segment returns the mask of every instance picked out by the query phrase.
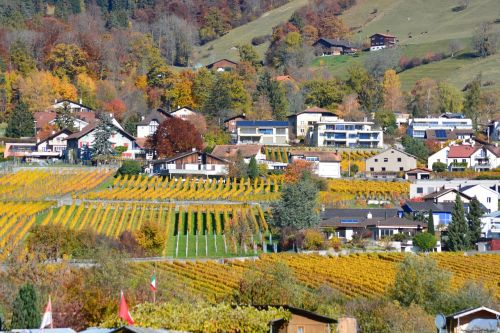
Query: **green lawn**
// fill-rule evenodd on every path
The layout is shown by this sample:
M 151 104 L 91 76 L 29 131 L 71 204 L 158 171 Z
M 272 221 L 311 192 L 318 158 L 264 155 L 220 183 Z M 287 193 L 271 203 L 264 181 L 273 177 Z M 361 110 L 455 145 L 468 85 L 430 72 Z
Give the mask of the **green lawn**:
M 176 257 L 177 236 L 172 236 L 168 239 L 166 255 L 167 257 L 182 258 L 219 258 L 226 257 L 249 256 L 255 255 L 252 248 L 247 248 L 247 252 L 245 255 L 244 250 L 238 247 L 238 251 L 235 253 L 229 244 L 227 244 L 227 253 L 224 244 L 224 239 L 222 235 L 208 235 L 206 238 L 204 234 L 198 237 L 198 256 L 196 256 L 196 236 L 190 234 L 188 238 L 184 235 L 179 237 L 178 254 Z M 207 254 L 206 241 L 208 241 L 208 257 Z M 186 257 L 186 243 L 188 243 L 187 247 L 188 251 Z
M 229 33 L 213 41 L 195 49 L 194 55 L 195 63 L 200 63 L 204 65 L 211 63 L 219 59 L 224 58 L 237 61 L 239 60 L 238 52 L 236 48 L 237 45 L 251 42 L 252 38 L 272 33 L 272 28 L 289 19 L 293 12 L 307 4 L 308 0 L 291 0 L 290 2 L 280 7 L 263 14 L 262 16 L 251 22 L 231 30 Z M 257 51 L 262 57 L 268 47 L 269 43 L 265 43 L 256 47 Z

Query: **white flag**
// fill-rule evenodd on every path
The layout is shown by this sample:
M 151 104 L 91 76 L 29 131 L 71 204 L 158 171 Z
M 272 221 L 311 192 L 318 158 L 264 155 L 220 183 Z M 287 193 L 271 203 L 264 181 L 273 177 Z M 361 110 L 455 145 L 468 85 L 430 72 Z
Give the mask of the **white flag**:
M 53 328 L 52 312 L 52 308 L 50 296 L 49 297 L 48 304 L 47 304 L 42 320 L 41 324 L 40 329 L 42 329 L 50 325 L 50 328 Z

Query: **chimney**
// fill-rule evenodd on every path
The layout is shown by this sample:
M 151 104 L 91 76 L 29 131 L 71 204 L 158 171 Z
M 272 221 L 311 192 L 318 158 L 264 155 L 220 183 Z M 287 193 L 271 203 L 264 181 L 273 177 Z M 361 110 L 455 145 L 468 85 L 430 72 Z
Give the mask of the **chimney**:
M 372 213 L 370 212 L 368 212 L 367 217 L 367 219 L 372 219 Z
M 141 116 L 141 120 L 142 122 L 145 118 L 145 116 Z
M 54 104 L 57 104 L 58 100 L 56 98 L 54 101 Z
M 79 98 L 79 104 L 82 104 L 82 98 Z
M 196 148 L 193 147 L 192 150 L 192 152 L 196 152 Z

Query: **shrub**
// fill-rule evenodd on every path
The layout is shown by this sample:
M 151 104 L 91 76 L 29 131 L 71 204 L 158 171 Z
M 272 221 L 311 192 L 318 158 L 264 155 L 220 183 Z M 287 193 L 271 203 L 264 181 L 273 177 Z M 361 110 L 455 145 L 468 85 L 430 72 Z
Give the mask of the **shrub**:
M 325 237 L 323 233 L 317 230 L 314 230 L 310 229 L 303 232 L 304 236 L 303 248 L 307 250 L 319 250 L 324 249 L 324 245 Z
M 142 168 L 140 162 L 132 160 L 125 160 L 127 161 L 123 161 L 122 166 L 118 169 L 117 174 L 122 175 L 137 175 L 141 173 L 142 172 Z
M 148 254 L 153 255 L 157 255 L 161 254 L 166 238 L 166 233 L 163 227 L 155 223 L 151 222 L 147 222 L 139 229 L 141 230 L 136 231 L 135 237 L 140 247 Z
M 434 162 L 432 166 L 432 170 L 436 172 L 442 172 L 446 171 L 447 167 L 447 165 L 445 163 L 441 162 Z
M 400 242 L 406 241 L 408 239 L 408 235 L 404 233 L 397 233 L 392 236 L 393 241 Z
M 328 242 L 330 247 L 334 249 L 335 251 L 339 251 L 341 248 L 342 244 L 341 239 L 335 236 L 331 238 L 330 238 Z
M 269 35 L 261 35 L 263 36 L 259 36 L 252 38 L 252 42 L 251 40 L 252 45 L 257 46 L 262 44 L 270 40 L 271 36 Z
M 416 235 L 413 239 L 413 244 L 418 247 L 422 251 L 428 251 L 434 249 L 437 243 L 437 240 L 435 236 L 427 232 L 423 232 Z

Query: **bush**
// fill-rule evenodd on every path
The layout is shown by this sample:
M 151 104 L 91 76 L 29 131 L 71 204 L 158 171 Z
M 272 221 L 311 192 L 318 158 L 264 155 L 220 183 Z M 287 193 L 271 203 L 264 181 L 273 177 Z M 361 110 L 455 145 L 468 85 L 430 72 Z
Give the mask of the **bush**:
M 413 239 L 413 244 L 418 247 L 419 247 L 421 251 L 429 251 L 435 248 L 437 243 L 437 240 L 435 236 L 427 232 L 423 232 L 416 235 Z
M 334 249 L 335 251 L 339 251 L 341 249 L 342 243 L 339 237 L 333 236 L 334 237 L 330 238 L 328 242 L 330 247 Z
M 259 36 L 252 38 L 251 42 L 253 46 L 257 46 L 262 44 L 270 40 L 271 38 L 271 36 L 269 35 L 262 35 L 264 36 Z
M 125 162 L 124 160 L 120 168 L 118 169 L 117 174 L 120 175 L 137 175 L 141 173 L 142 172 L 142 168 L 140 162 L 132 160 L 126 160 Z
M 317 230 L 314 230 L 310 229 L 303 232 L 304 236 L 303 248 L 307 250 L 319 250 L 324 249 L 325 237 L 323 233 Z
M 408 235 L 404 233 L 397 233 L 399 234 L 394 234 L 392 237 L 393 241 L 400 242 L 406 241 L 408 239 Z
M 147 254 L 152 255 L 161 255 L 166 239 L 166 233 L 163 227 L 155 223 L 151 222 L 146 222 L 134 235 L 136 240 L 138 244 Z
M 432 170 L 436 172 L 443 172 L 447 170 L 447 165 L 445 163 L 441 162 L 434 162 L 432 166 Z

